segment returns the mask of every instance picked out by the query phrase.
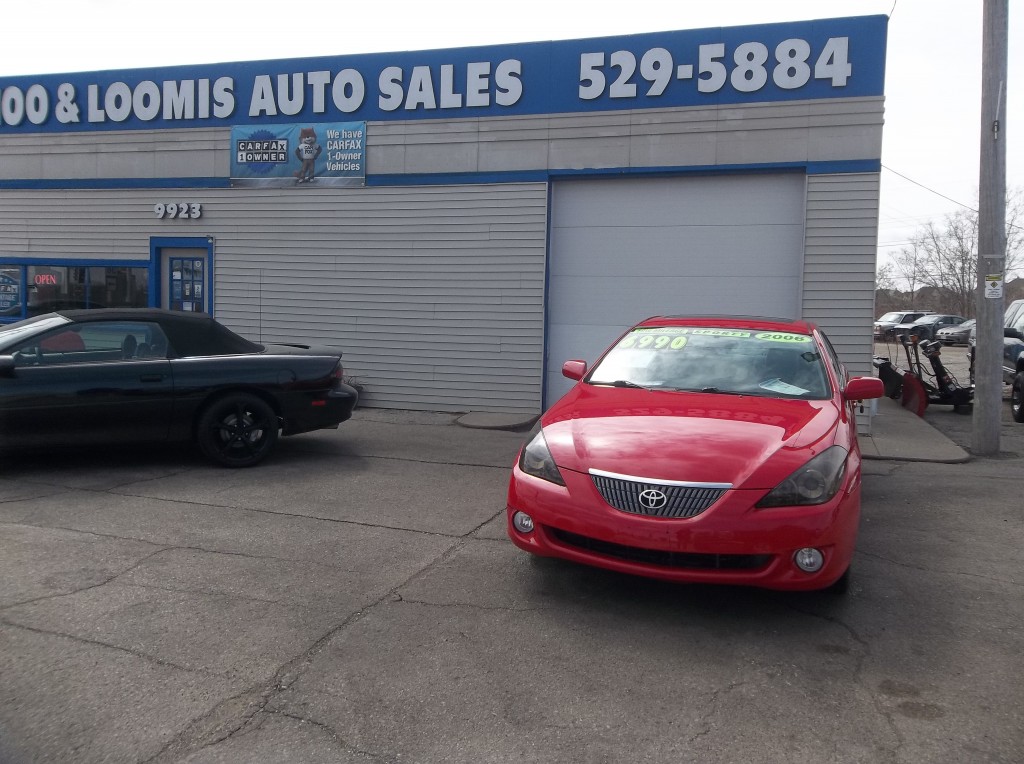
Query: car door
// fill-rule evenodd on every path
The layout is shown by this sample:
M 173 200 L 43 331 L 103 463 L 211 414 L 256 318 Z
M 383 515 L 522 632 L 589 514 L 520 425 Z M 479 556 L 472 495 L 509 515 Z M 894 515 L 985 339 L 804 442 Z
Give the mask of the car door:
M 1003 372 L 1003 380 L 1005 384 L 1012 384 L 1016 373 L 1018 359 L 1024 352 L 1024 341 L 1013 337 L 1003 337 L 1003 358 L 1002 362 Z M 1008 310 L 1004 328 L 1014 329 L 1024 334 L 1024 302 L 1017 307 L 1016 314 Z
M 54 329 L 10 349 L 16 367 L 0 379 L 0 414 L 5 440 L 27 446 L 163 440 L 167 437 L 173 403 L 174 388 L 170 362 L 164 357 L 155 357 L 148 349 L 158 345 L 164 333 L 156 323 L 120 320 L 84 322 Z

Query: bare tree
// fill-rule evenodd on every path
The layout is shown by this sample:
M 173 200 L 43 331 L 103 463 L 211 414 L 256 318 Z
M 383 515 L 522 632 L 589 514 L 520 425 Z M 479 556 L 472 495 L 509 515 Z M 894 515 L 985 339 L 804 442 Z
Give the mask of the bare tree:
M 914 238 L 909 246 L 905 247 L 892 257 L 892 275 L 906 285 L 908 293 L 913 297 L 923 282 L 923 276 L 926 266 L 926 259 L 922 249 Z
M 940 223 L 930 221 L 911 237 L 910 243 L 892 258 L 892 270 L 885 275 L 889 278 L 896 277 L 907 285 L 912 297 L 920 288 L 930 287 L 942 302 L 941 308 L 960 315 L 973 316 L 975 301 L 974 294 L 977 287 L 977 266 L 978 214 L 975 210 L 964 208 L 944 216 Z M 1024 218 L 1024 191 L 1015 188 L 1007 197 L 1006 277 L 1008 278 L 1024 264 L 1024 233 L 1019 224 Z
M 897 282 L 898 278 L 896 274 L 894 265 L 891 262 L 880 266 L 876 275 L 876 289 L 887 292 L 895 292 L 897 289 Z
M 941 227 L 930 221 L 912 238 L 912 245 L 923 253 L 924 268 L 921 273 L 921 282 L 926 286 L 930 286 L 941 294 L 948 310 L 959 315 L 967 316 L 973 314 L 974 296 L 977 280 L 976 269 L 977 257 L 976 253 L 978 229 L 978 214 L 972 210 L 962 209 L 945 216 Z

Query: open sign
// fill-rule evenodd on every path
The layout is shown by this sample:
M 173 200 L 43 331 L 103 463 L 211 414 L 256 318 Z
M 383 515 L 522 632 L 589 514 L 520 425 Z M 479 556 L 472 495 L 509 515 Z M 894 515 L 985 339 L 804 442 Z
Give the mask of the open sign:
M 59 283 L 58 275 L 55 273 L 41 273 L 34 276 L 34 284 L 38 286 L 44 286 L 48 285 L 55 286 Z

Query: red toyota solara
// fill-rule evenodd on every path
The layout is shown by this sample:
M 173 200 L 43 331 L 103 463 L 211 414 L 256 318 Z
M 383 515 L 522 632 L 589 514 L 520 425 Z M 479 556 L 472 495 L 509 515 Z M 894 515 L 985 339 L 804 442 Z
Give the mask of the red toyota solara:
M 585 361 L 566 361 L 562 374 L 578 383 L 542 417 L 514 466 L 507 498 L 508 534 L 517 546 L 536 555 L 556 557 L 621 572 L 681 582 L 736 584 L 788 590 L 845 589 L 857 534 L 860 512 L 861 456 L 856 436 L 855 403 L 884 395 L 880 378 L 848 376 L 826 336 L 809 322 L 767 318 L 653 317 L 628 330 L 588 372 Z

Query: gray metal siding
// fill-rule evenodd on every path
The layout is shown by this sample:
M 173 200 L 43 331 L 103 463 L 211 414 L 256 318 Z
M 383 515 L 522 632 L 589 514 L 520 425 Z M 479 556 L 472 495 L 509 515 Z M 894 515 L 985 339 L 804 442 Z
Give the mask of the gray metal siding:
M 880 173 L 813 175 L 808 178 L 803 311 L 804 317 L 821 326 L 852 375 L 874 375 L 871 359 L 873 350 L 871 327 L 874 317 L 874 292 L 876 265 Z M 858 413 L 858 429 L 865 434 L 870 433 L 874 402 L 862 413 Z
M 309 342 L 341 347 L 348 374 L 364 384 L 366 405 L 421 410 L 536 412 L 540 408 L 547 184 L 503 184 L 364 189 L 296 189 L 294 193 L 256 189 L 176 190 L 171 198 L 166 191 L 0 191 L 0 255 L 19 257 L 148 259 L 150 236 L 214 236 L 215 314 L 243 335 L 266 342 Z M 176 197 L 202 200 L 205 215 L 197 221 L 158 221 L 151 212 L 154 202 Z
M 871 374 L 872 339 L 871 326 L 874 319 L 874 292 L 876 264 L 880 178 L 878 172 L 808 176 L 803 299 L 803 316 L 823 328 L 852 374 Z
M 546 207 L 546 187 L 541 183 L 325 191 L 306 195 L 305 210 L 316 209 L 314 216 L 274 213 L 279 193 L 268 192 L 249 196 L 249 208 L 232 212 L 232 219 L 250 218 L 217 245 L 216 314 L 226 323 L 263 342 L 305 340 L 342 346 L 347 372 L 366 386 L 365 403 L 372 406 L 421 410 L 536 412 L 540 407 Z

